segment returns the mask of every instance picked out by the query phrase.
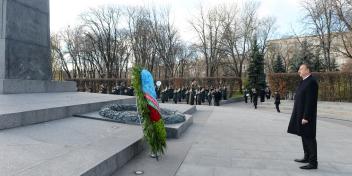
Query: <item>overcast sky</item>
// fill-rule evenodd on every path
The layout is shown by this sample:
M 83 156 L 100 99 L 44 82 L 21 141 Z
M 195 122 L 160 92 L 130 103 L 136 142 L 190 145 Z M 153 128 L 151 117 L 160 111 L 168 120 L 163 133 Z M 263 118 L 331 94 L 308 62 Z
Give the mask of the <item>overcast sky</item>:
M 69 25 L 73 26 L 78 23 L 77 20 L 79 14 L 91 8 L 109 4 L 118 5 L 136 6 L 141 5 L 161 7 L 166 6 L 170 7 L 172 12 L 172 17 L 176 26 L 179 30 L 182 37 L 186 39 L 190 30 L 191 30 L 188 22 L 190 18 L 199 7 L 200 3 L 207 6 L 212 6 L 223 3 L 237 1 L 235 0 L 50 0 L 50 13 L 51 31 L 54 32 L 61 30 Z M 300 0 L 259 0 L 260 4 L 261 4 L 258 12 L 259 16 L 272 16 L 276 18 L 277 32 L 277 36 L 286 35 L 292 33 L 292 26 L 295 27 L 299 26 L 299 20 L 302 18 L 300 13 L 301 9 L 299 4 Z M 295 32 L 299 32 L 299 29 L 295 29 Z M 241 0 L 240 3 L 246 0 Z

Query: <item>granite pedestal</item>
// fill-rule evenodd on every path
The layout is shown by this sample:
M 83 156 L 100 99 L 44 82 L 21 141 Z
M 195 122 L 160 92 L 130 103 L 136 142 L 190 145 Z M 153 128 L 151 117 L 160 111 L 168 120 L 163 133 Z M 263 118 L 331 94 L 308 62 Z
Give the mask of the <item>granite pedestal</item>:
M 50 92 L 64 92 L 75 91 L 77 90 L 75 82 L 62 82 L 52 81 L 52 74 L 50 54 L 50 41 L 49 0 L 0 0 L 0 4 L 2 8 L 0 8 L 0 94 L 27 93 Z
M 0 130 L 3 129 L 18 127 L 64 118 L 71 116 L 75 114 L 86 113 L 98 110 L 104 106 L 113 103 L 130 104 L 135 102 L 135 97 L 100 94 L 80 92 L 66 92 L 62 93 L 44 93 L 22 94 L 10 94 L 0 95 Z

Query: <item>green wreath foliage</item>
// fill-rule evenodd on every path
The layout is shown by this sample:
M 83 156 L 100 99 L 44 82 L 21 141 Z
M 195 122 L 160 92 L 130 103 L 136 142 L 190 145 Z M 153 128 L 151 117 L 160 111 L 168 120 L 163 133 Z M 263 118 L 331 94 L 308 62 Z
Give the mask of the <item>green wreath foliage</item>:
M 149 110 L 147 106 L 147 101 L 142 91 L 141 78 L 141 74 L 142 68 L 139 66 L 134 66 L 132 70 L 132 84 L 135 91 L 135 94 L 137 102 L 137 109 L 140 114 L 142 123 L 144 136 L 148 143 L 150 147 L 153 154 L 155 154 L 157 159 L 159 155 L 164 154 L 166 147 L 166 136 L 167 136 L 164 124 L 162 118 L 157 122 L 151 122 L 149 114 Z

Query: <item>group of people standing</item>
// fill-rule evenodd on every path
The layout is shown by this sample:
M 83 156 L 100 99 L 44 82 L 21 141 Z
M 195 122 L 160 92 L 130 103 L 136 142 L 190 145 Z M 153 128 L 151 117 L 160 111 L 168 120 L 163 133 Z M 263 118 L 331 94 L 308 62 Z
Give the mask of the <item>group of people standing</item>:
M 110 93 L 117 95 L 123 95 L 134 96 L 134 88 L 131 86 L 125 86 L 125 84 L 123 83 L 119 83 L 121 84 L 116 84 L 118 85 L 112 88 L 112 92 Z M 106 86 L 103 84 L 101 84 L 99 88 L 99 93 L 106 94 L 108 93 Z M 91 89 L 90 92 L 92 92 Z
M 260 98 L 260 102 L 265 102 L 265 97 L 268 101 L 270 99 L 272 95 L 271 90 L 267 87 L 268 88 L 258 90 L 254 88 L 250 89 L 251 90 L 245 89 L 244 92 L 244 97 L 245 103 L 248 103 L 248 99 L 250 99 L 250 102 L 253 103 L 255 109 L 257 109 L 258 101 L 258 97 Z M 279 106 L 281 97 L 280 96 L 280 95 L 277 90 L 276 92 L 275 90 L 274 95 L 274 103 L 276 106 L 277 112 L 280 112 Z
M 117 85 L 117 86 L 113 88 L 112 92 L 113 94 L 122 95 L 134 96 L 134 88 L 131 86 L 125 86 L 125 84 L 121 84 Z
M 162 103 L 168 102 L 170 100 L 174 102 L 176 104 L 182 102 L 186 102 L 187 104 L 194 105 L 199 105 L 203 104 L 207 102 L 209 106 L 210 105 L 219 106 L 220 104 L 220 100 L 227 100 L 227 90 L 226 86 L 216 88 L 212 87 L 206 88 L 194 85 L 193 83 L 190 87 L 174 88 L 172 86 L 166 87 L 163 89 L 156 87 L 157 97 L 160 98 Z

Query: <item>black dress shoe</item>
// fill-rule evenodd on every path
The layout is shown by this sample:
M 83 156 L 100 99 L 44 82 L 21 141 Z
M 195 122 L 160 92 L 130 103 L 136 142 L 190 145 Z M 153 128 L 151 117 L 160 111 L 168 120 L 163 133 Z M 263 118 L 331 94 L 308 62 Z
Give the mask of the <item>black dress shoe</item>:
M 308 165 L 302 166 L 299 168 L 302 169 L 308 170 L 313 169 L 317 169 L 317 165 L 309 164 Z
M 303 163 L 308 163 L 309 162 L 308 159 L 304 158 L 302 159 L 297 159 L 293 160 L 296 162 Z

